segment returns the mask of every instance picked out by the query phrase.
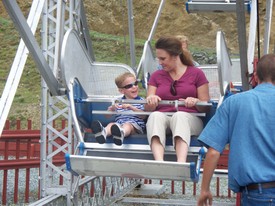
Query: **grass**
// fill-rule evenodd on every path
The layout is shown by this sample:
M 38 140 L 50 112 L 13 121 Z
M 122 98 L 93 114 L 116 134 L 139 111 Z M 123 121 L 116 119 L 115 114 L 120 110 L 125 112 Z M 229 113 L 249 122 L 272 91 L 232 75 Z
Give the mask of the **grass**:
M 95 52 L 96 60 L 96 61 L 124 63 L 129 65 L 131 64 L 130 55 L 129 40 L 130 42 L 129 37 L 117 36 L 112 35 L 108 34 L 104 34 L 96 32 L 92 32 L 90 33 L 93 44 L 93 48 Z M 142 54 L 143 47 L 145 40 L 139 39 L 135 39 L 135 47 L 137 60 L 138 62 Z

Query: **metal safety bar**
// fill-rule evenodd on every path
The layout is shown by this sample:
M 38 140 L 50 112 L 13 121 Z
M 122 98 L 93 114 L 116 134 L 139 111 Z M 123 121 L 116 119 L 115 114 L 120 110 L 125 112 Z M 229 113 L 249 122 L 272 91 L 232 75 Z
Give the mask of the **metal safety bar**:
M 76 102 L 80 102 L 78 103 L 85 102 L 110 102 L 114 104 L 116 103 L 120 103 L 137 104 L 147 104 L 147 101 L 145 100 L 124 99 L 113 98 L 88 98 L 84 99 L 76 99 Z M 173 105 L 184 106 L 185 104 L 183 100 L 163 100 L 159 101 L 159 104 L 166 105 Z M 198 106 L 212 106 L 212 103 L 210 102 L 202 101 L 195 104 Z
M 147 104 L 147 101 L 145 100 L 137 100 L 127 99 L 109 98 L 88 98 L 84 99 L 76 99 L 76 102 L 82 103 L 87 102 L 111 102 L 112 104 L 113 105 L 117 103 L 138 104 Z M 158 103 L 162 105 L 175 105 L 176 111 L 178 111 L 178 106 L 184 106 L 185 104 L 185 102 L 181 100 L 162 100 Z M 92 113 L 95 114 L 118 114 L 118 112 L 114 111 L 97 110 L 93 110 Z M 131 111 L 127 112 L 128 111 L 124 111 L 123 114 L 145 115 L 149 115 L 153 112 L 135 112 Z M 202 101 L 195 104 L 198 106 L 212 106 L 212 103 L 210 102 L 204 102 Z M 205 113 L 191 113 L 197 116 L 205 116 Z M 170 116 L 174 114 L 174 112 L 166 112 L 164 113 Z
M 93 109 L 92 114 L 101 114 L 110 115 L 121 114 L 120 112 L 101 110 L 94 110 Z M 127 112 L 129 111 L 124 111 L 123 114 L 132 115 L 130 114 L 135 115 L 149 115 L 153 112 L 140 112 L 134 111 L 136 112 L 131 111 Z M 204 113 L 190 113 L 196 116 L 199 116 L 203 117 L 207 115 Z M 169 116 L 171 116 L 176 113 L 174 112 L 162 112 L 165 114 Z

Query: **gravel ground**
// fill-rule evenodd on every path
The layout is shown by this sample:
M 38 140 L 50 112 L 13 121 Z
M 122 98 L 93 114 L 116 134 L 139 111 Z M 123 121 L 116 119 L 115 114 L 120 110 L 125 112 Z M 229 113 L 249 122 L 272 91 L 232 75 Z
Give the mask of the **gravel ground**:
M 136 190 L 132 191 L 126 195 L 126 198 L 122 199 L 113 205 L 115 206 L 138 205 L 148 205 L 147 197 L 153 201 L 161 199 L 165 200 L 170 199 L 176 202 L 180 200 L 188 201 L 192 202 L 188 205 L 192 205 L 196 201 L 197 197 L 193 195 L 193 190 L 194 190 L 192 182 L 186 182 L 185 185 L 186 189 L 184 195 L 182 195 L 182 182 L 178 181 L 174 181 L 174 194 L 171 194 L 171 181 L 163 181 L 163 187 L 156 192 L 152 191 L 144 195 Z M 230 203 L 234 205 L 236 199 L 236 195 L 232 191 L 231 194 L 232 198 L 227 198 L 228 193 L 227 186 L 227 178 L 220 178 L 220 198 L 215 197 L 214 202 L 225 205 L 225 203 Z M 38 169 L 31 169 L 30 192 L 30 202 L 34 202 L 39 199 L 37 196 L 39 176 L 38 173 Z M 13 205 L 14 191 L 14 181 L 15 173 L 13 169 L 8 172 L 8 176 L 7 199 L 8 205 Z M 19 197 L 18 197 L 20 206 L 24 205 L 24 197 L 26 173 L 24 169 L 19 171 Z M 213 178 L 211 185 L 211 189 L 214 196 L 216 196 L 216 178 Z M 3 188 L 3 171 L 0 171 L 0 192 Z M 200 181 L 196 186 L 196 194 L 199 195 L 200 185 Z M 152 185 L 159 185 L 159 180 L 153 180 Z M 135 203 L 137 197 L 139 198 L 139 202 L 143 201 L 143 197 L 146 203 Z M 0 194 L 0 204 L 2 201 L 2 192 Z M 149 204 L 153 206 L 161 204 Z M 150 185 L 145 185 L 145 187 L 150 186 Z M 164 201 L 161 205 L 165 204 Z M 132 202 L 126 202 L 130 200 Z M 179 204 L 174 203 L 178 206 Z
M 151 206 L 164 205 L 196 205 L 196 201 L 198 197 L 200 190 L 200 181 L 196 186 L 195 190 L 197 195 L 193 195 L 194 186 L 192 182 L 185 182 L 185 195 L 182 194 L 182 181 L 175 181 L 174 188 L 174 194 L 171 193 L 171 181 L 163 181 L 163 188 L 154 194 L 145 190 L 146 192 L 134 191 L 126 195 L 126 197 L 115 203 L 114 206 L 125 206 L 129 205 L 134 206 L 147 205 L 150 203 Z M 236 199 L 236 195 L 231 191 L 231 198 L 228 198 L 227 182 L 227 178 L 220 178 L 220 191 L 219 197 L 214 197 L 213 206 L 218 205 L 224 205 L 222 206 L 231 205 L 235 205 Z M 211 185 L 211 190 L 213 195 L 216 196 L 216 178 L 213 178 Z M 158 185 L 159 181 L 157 180 L 152 182 Z M 140 199 L 135 199 L 138 197 Z M 135 202 L 138 201 L 139 203 Z
M 37 200 L 38 200 L 38 186 L 39 176 L 38 169 L 32 168 L 34 169 L 30 169 L 30 195 L 29 202 L 33 202 Z M 7 204 L 9 205 L 13 205 L 14 194 L 15 176 L 15 170 L 9 170 L 8 174 L 7 193 Z M 25 185 L 26 177 L 26 173 L 25 169 L 21 169 L 20 171 L 19 169 L 19 183 L 18 181 L 19 189 L 19 194 L 18 199 L 19 204 L 16 205 L 27 205 L 23 203 L 26 201 L 24 200 L 25 196 L 25 193 L 24 195 L 26 184 Z M 0 170 L 0 190 L 3 191 L 3 176 L 4 172 Z M 2 191 L 0 194 L 0 203 L 2 203 Z

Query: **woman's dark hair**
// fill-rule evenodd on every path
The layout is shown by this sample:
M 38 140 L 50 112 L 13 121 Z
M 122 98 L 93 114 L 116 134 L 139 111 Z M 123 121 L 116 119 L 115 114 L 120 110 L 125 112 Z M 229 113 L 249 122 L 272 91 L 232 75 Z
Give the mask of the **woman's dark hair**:
M 257 71 L 256 71 L 258 78 L 260 82 L 270 82 L 275 83 L 275 55 L 273 54 L 266 54 L 268 55 L 264 55 L 259 61 L 257 65 Z
M 158 49 L 162 49 L 172 56 L 177 56 L 179 55 L 181 62 L 185 65 L 189 66 L 193 66 L 193 60 L 191 55 L 189 51 L 184 49 L 182 49 L 182 44 L 180 40 L 178 38 L 170 36 L 165 36 L 167 37 L 162 37 L 158 39 L 155 45 L 155 48 Z

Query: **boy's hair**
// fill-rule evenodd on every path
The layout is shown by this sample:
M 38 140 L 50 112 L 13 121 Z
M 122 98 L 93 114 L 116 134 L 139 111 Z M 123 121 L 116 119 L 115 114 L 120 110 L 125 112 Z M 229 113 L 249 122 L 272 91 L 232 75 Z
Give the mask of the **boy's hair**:
M 181 42 L 185 42 L 188 43 L 188 39 L 187 36 L 183 35 L 178 35 L 175 37 L 181 41 Z
M 122 74 L 115 78 L 115 84 L 116 84 L 118 88 L 122 88 L 124 86 L 123 83 L 124 82 L 126 78 L 131 77 L 137 78 L 136 77 L 133 73 L 129 72 L 126 72 Z

